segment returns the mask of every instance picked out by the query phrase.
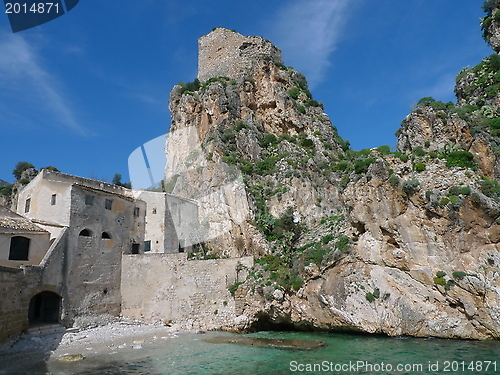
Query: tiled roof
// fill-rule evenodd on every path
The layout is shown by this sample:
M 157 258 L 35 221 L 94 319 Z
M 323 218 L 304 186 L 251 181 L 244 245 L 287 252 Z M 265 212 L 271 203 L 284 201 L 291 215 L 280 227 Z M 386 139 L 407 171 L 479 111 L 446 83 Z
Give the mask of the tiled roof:
M 23 218 L 10 218 L 0 217 L 0 232 L 2 228 L 22 231 L 33 232 L 39 232 L 43 233 L 47 231 L 28 220 Z

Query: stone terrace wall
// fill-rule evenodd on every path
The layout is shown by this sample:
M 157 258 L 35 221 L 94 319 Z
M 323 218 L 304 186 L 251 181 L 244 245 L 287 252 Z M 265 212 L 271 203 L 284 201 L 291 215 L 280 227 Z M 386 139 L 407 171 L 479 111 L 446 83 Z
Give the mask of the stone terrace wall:
M 20 295 L 21 287 L 21 280 L 23 272 L 21 269 L 14 269 L 0 266 L 0 343 L 11 337 L 18 336 L 26 329 L 28 328 L 27 311 L 26 301 L 21 301 Z
M 186 254 L 143 254 L 139 255 L 124 255 L 122 262 L 122 315 L 151 322 L 170 322 L 182 329 L 230 329 L 234 324 L 236 317 L 234 298 L 230 294 L 228 287 L 238 281 L 244 281 L 247 275 L 246 271 L 236 271 L 237 264 L 243 264 L 250 268 L 253 264 L 253 257 L 193 261 L 188 261 Z
M 252 61 L 254 61 L 261 55 L 267 55 L 277 62 L 282 63 L 282 56 L 281 51 L 270 42 L 260 37 L 254 36 L 246 37 L 236 32 L 223 28 L 218 28 L 207 35 L 200 38 L 198 42 L 198 79 L 203 82 L 214 77 L 224 76 L 232 78 L 236 78 L 243 70 L 252 68 Z

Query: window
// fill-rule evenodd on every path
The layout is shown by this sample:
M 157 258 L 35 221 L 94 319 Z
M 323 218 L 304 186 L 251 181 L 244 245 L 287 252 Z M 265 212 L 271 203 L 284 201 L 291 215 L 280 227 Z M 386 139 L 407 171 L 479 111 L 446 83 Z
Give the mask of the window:
M 139 217 L 140 211 L 139 207 L 135 207 L 134 210 L 134 215 L 135 217 Z
M 106 199 L 105 202 L 105 209 L 110 210 L 112 209 L 113 201 L 109 199 Z
M 92 234 L 90 230 L 86 229 L 84 229 L 80 232 L 79 236 L 87 237 L 91 237 Z
M 144 252 L 150 252 L 151 250 L 151 240 L 146 240 L 148 241 L 144 241 Z
M 157 209 L 155 208 L 152 209 L 152 214 L 156 214 L 157 213 Z
M 56 199 L 57 195 L 55 194 L 54 193 L 51 197 L 51 205 L 56 205 Z
M 111 239 L 111 237 L 109 233 L 107 232 L 102 232 L 101 238 L 104 239 Z
M 30 239 L 22 236 L 16 236 L 11 238 L 9 256 L 9 260 L 27 261 L 29 252 L 30 243 Z
M 85 198 L 85 204 L 88 205 L 93 205 L 94 203 L 94 199 L 95 197 L 91 195 L 86 195 Z
M 138 244 L 132 244 L 132 246 L 131 253 L 134 254 L 139 254 L 140 252 L 140 245 Z
M 25 213 L 29 212 L 30 210 L 31 198 L 27 198 L 29 199 L 26 199 L 25 204 Z

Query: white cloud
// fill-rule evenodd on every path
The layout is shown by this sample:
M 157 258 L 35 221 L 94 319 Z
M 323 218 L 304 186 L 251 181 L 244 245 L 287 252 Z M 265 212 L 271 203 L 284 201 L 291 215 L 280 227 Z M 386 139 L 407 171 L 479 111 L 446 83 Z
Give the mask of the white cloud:
M 305 74 L 312 87 L 320 83 L 330 65 L 331 54 L 335 51 L 346 21 L 348 10 L 348 5 L 352 5 L 354 1 L 342 0 L 297 0 L 281 10 L 275 22 L 275 36 L 272 41 L 283 51 L 285 64 L 290 65 Z
M 29 103 L 30 108 L 45 113 L 50 113 L 54 119 L 54 123 L 64 126 L 81 135 L 88 134 L 87 130 L 78 122 L 64 94 L 57 84 L 57 78 L 46 70 L 41 63 L 35 49 L 22 37 L 18 35 L 5 33 L 0 40 L 0 74 L 2 78 L 0 85 L 2 89 L 1 96 L 5 100 Z M 4 117 L 13 117 L 6 113 L 0 113 Z

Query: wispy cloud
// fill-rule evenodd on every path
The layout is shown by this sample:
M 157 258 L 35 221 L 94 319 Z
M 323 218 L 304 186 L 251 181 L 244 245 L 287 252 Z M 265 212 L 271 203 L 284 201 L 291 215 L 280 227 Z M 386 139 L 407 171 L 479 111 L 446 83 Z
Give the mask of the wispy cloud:
M 349 9 L 347 5 L 352 5 L 354 1 L 344 0 L 295 0 L 285 7 L 281 9 L 275 22 L 275 36 L 273 41 L 282 49 L 286 64 L 291 64 L 306 75 L 311 86 L 313 87 L 322 81 L 327 69 L 331 64 L 331 55 L 335 50 L 344 28 Z
M 62 89 L 58 86 L 56 77 L 44 68 L 36 51 L 24 38 L 18 35 L 5 33 L 0 40 L 0 71 L 2 91 L 1 95 L 7 100 L 12 102 L 16 101 L 29 104 L 30 109 L 44 113 L 49 113 L 53 118 L 53 123 L 67 128 L 81 135 L 88 134 L 87 130 L 78 122 Z M 0 113 L 1 117 L 13 117 L 7 113 Z

